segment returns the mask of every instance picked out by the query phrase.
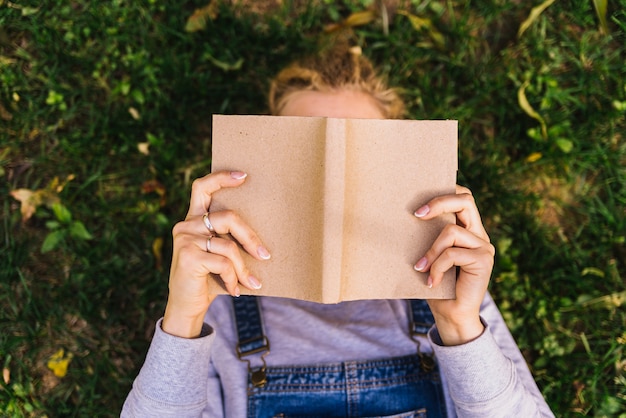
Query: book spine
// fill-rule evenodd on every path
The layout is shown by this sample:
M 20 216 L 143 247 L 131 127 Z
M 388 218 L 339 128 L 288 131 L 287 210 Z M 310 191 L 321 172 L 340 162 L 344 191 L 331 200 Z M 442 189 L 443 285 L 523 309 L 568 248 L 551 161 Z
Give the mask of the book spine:
M 322 271 L 322 298 L 324 303 L 336 303 L 341 302 L 343 250 L 343 234 L 345 195 L 346 170 L 346 154 L 347 132 L 345 119 L 327 118 L 326 123 L 324 175 L 323 227 L 322 258 L 323 262 Z

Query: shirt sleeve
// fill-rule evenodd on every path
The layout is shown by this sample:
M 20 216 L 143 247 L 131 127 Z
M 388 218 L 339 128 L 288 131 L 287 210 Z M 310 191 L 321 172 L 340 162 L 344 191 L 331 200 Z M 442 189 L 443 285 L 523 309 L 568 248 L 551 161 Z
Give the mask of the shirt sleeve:
M 485 309 L 481 309 L 481 320 L 485 326 L 484 332 L 476 339 L 468 343 L 456 346 L 444 346 L 435 325 L 430 331 L 428 337 L 431 342 L 441 370 L 445 375 L 450 394 L 459 417 L 521 416 L 526 417 L 554 417 L 538 388 L 526 364 L 524 359 L 491 298 L 487 294 L 484 305 Z
M 123 406 L 121 417 L 200 417 L 207 406 L 207 392 L 209 388 L 209 374 L 210 354 L 215 335 L 211 327 L 204 323 L 200 338 L 188 339 L 173 336 L 164 332 L 161 327 L 162 319 L 157 322 L 154 336 L 144 363 Z M 214 399 L 221 399 L 218 394 Z

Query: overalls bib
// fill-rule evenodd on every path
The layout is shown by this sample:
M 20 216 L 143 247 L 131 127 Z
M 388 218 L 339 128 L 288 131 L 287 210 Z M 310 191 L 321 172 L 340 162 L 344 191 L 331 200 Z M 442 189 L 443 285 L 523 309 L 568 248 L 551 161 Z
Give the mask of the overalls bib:
M 269 341 L 264 334 L 260 308 L 256 297 L 242 296 L 233 300 L 238 337 L 237 354 L 242 361 L 248 362 L 249 375 L 248 384 L 248 417 L 412 417 L 445 417 L 446 413 L 441 381 L 436 363 L 430 355 L 421 353 L 416 335 L 424 335 L 435 321 L 425 300 L 410 300 L 409 334 L 417 342 L 417 353 L 409 356 L 371 360 L 305 365 L 266 367 L 264 358 L 269 352 Z M 253 369 L 245 356 L 260 355 L 263 367 Z

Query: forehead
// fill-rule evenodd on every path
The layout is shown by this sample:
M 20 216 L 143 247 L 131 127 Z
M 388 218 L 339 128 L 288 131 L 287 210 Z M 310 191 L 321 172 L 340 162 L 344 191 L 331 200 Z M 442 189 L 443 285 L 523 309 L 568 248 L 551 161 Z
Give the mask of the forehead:
M 330 91 L 319 91 L 305 90 L 292 93 L 287 96 L 285 104 L 280 113 L 280 116 L 315 116 L 339 118 L 351 118 L 384 119 L 384 115 L 370 94 L 355 90 L 341 89 Z

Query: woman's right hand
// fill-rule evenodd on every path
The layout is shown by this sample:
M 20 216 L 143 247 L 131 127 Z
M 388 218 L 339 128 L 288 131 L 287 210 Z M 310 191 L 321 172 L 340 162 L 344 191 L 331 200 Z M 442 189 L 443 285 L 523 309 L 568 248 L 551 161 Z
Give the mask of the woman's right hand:
M 262 285 L 257 278 L 251 275 L 244 262 L 237 244 L 232 240 L 211 235 L 220 234 L 230 234 L 250 255 L 259 260 L 269 259 L 270 255 L 261 242 L 257 235 L 234 211 L 226 210 L 209 213 L 209 220 L 216 233 L 210 233 L 202 218 L 208 211 L 214 193 L 222 188 L 239 186 L 245 181 L 246 173 L 236 171 L 223 171 L 210 174 L 193 182 L 189 210 L 184 221 L 177 223 L 173 229 L 173 255 L 169 283 L 169 295 L 161 328 L 169 334 L 186 338 L 194 338 L 200 335 L 205 314 L 210 304 L 216 295 L 209 293 L 209 280 L 213 280 L 211 274 L 220 275 L 229 294 L 239 296 L 241 285 L 251 289 L 259 289 Z M 210 252 L 207 251 L 207 241 L 210 237 Z

